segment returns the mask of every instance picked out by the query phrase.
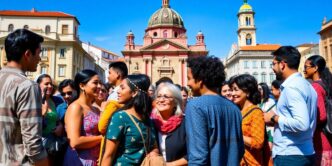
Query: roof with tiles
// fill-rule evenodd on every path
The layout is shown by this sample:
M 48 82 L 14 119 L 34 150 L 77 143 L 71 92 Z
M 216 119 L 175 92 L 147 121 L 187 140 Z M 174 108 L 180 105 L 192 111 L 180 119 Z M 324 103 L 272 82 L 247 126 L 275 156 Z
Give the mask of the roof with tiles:
M 0 10 L 0 16 L 14 16 L 31 17 L 55 17 L 70 18 L 74 18 L 79 24 L 79 22 L 75 16 L 62 12 L 52 11 L 37 11 L 34 7 L 32 10 L 28 11 L 9 10 Z
M 276 50 L 281 47 L 281 45 L 275 44 L 258 44 L 255 46 L 244 46 L 240 47 L 240 50 L 243 51 L 272 51 Z

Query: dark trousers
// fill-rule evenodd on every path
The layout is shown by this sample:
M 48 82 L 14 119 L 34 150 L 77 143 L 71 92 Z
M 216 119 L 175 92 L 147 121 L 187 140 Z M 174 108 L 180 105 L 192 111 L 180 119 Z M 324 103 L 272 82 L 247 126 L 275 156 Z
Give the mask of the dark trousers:
M 273 159 L 274 165 L 275 166 L 313 166 L 315 163 L 315 155 L 310 155 L 306 156 L 302 155 L 278 155 Z

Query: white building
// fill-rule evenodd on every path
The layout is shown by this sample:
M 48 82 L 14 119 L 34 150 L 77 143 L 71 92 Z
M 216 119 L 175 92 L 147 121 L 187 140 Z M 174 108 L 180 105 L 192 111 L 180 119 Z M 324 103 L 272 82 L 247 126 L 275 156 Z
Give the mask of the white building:
M 273 57 L 270 52 L 274 51 L 280 47 L 280 45 L 272 44 L 257 44 L 256 37 L 256 28 L 254 18 L 255 13 L 250 5 L 244 0 L 244 4 L 241 6 L 237 16 L 238 16 L 238 28 L 237 32 L 238 36 L 238 44 L 233 44 L 231 48 L 230 52 L 226 59 L 224 63 L 225 63 L 227 78 L 228 79 L 233 76 L 241 74 L 251 74 L 257 79 L 258 83 L 263 82 L 267 83 L 269 85 L 275 79 L 275 75 L 270 65 L 272 61 Z
M 94 59 L 96 64 L 97 64 L 104 70 L 103 79 L 107 78 L 108 76 L 108 68 L 111 61 L 115 61 L 118 60 L 119 56 L 112 52 L 102 48 L 92 45 L 89 43 L 84 43 L 83 41 L 82 45 L 83 49 L 91 55 Z
M 28 29 L 44 37 L 44 41 L 42 44 L 41 61 L 36 72 L 27 74 L 29 78 L 33 78 L 40 74 L 47 73 L 57 82 L 59 82 L 67 78 L 74 78 L 75 74 L 79 71 L 86 68 L 94 69 L 100 72 L 100 67 L 97 66 L 93 57 L 91 56 L 82 48 L 78 33 L 78 28 L 80 24 L 76 17 L 62 12 L 52 12 L 38 11 L 34 9 L 30 11 L 23 11 L 1 10 L 0 15 L 0 68 L 6 64 L 6 57 L 4 47 L 4 41 L 7 35 L 15 30 L 15 29 L 24 28 Z

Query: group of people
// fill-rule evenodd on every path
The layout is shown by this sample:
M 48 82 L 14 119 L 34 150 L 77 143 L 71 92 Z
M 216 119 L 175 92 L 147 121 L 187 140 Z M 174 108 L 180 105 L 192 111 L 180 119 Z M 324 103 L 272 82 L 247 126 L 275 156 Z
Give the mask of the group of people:
M 109 65 L 108 85 L 103 83 L 95 71 L 87 69 L 78 72 L 73 79 L 64 79 L 56 89 L 52 79 L 48 74 L 39 75 L 35 81 L 29 80 L 24 73 L 36 71 L 40 56 L 42 37 L 26 29 L 18 29 L 7 36 L 5 42 L 7 65 L 0 70 L 0 111 L 0 163 L 6 165 L 135 165 L 140 165 L 146 158 L 160 160 L 166 165 L 274 165 L 278 166 L 291 165 L 332 165 L 332 142 L 323 131 L 328 111 L 325 107 L 325 96 L 332 96 L 332 75 L 326 67 L 326 61 L 318 54 L 305 60 L 304 75 L 310 82 L 302 77 L 298 70 L 301 55 L 294 47 L 284 46 L 273 52 L 272 68 L 278 78 L 272 82 L 271 89 L 264 83 L 258 83 L 254 77 L 248 74 L 237 75 L 226 81 L 225 70 L 221 61 L 214 57 L 192 57 L 187 60 L 187 85 L 189 89 L 175 84 L 168 78 L 162 78 L 153 85 L 148 76 L 143 74 L 129 75 L 126 64 L 122 62 L 114 62 Z

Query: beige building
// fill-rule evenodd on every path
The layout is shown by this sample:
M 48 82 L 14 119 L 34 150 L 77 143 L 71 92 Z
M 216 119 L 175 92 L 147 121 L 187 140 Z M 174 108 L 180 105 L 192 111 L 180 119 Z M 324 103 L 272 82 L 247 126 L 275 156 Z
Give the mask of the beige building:
M 319 45 L 317 44 L 309 44 L 305 43 L 307 44 L 302 44 L 296 47 L 300 53 L 301 55 L 300 65 L 299 66 L 298 71 L 303 74 L 304 66 L 306 59 L 314 55 L 319 55 Z
M 73 78 L 77 72 L 83 69 L 92 69 L 97 71 L 100 73 L 105 71 L 102 68 L 95 64 L 95 59 L 86 52 L 82 47 L 81 41 L 79 40 L 78 29 L 80 23 L 76 17 L 62 12 L 44 12 L 33 9 L 30 11 L 14 11 L 4 10 L 0 11 L 0 67 L 3 67 L 6 63 L 6 57 L 4 47 L 4 40 L 8 34 L 16 29 L 25 28 L 30 30 L 44 37 L 44 41 L 42 44 L 41 61 L 36 72 L 31 73 L 27 73 L 28 77 L 32 79 L 41 74 L 48 73 L 57 83 L 67 78 Z
M 243 74 L 249 74 L 254 76 L 259 83 L 264 82 L 270 85 L 273 80 L 275 80 L 275 75 L 270 65 L 274 57 L 270 54 L 281 46 L 278 44 L 258 44 L 256 40 L 256 27 L 254 17 L 255 13 L 251 5 L 245 0 L 242 6 L 241 6 L 237 15 L 238 17 L 238 28 L 237 32 L 238 38 L 238 44 L 233 44 L 226 59 L 225 58 L 224 62 L 226 69 L 227 80 L 233 76 Z
M 326 21 L 326 16 L 323 21 L 321 29 L 318 33 L 320 36 L 320 44 L 319 42 L 320 52 L 323 57 L 324 55 L 324 57 L 327 62 L 327 66 L 332 72 L 332 20 Z

